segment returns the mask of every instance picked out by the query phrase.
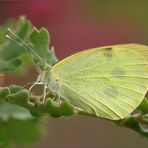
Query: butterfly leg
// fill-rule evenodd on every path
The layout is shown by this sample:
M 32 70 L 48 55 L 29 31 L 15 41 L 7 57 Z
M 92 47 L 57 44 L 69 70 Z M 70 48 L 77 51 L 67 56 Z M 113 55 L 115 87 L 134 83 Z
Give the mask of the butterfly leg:
M 23 88 L 24 88 L 31 84 L 33 84 L 37 81 L 32 81 L 34 82 L 29 82 L 24 85 Z
M 60 98 L 60 93 L 58 91 L 57 96 L 57 102 L 60 104 L 62 102 Z
M 36 82 L 32 85 L 31 86 L 28 90 L 30 92 L 32 88 L 36 85 Z
M 25 87 L 30 84 L 32 84 L 32 85 L 28 90 L 28 91 L 32 91 L 30 90 L 36 85 L 41 85 L 39 84 L 43 85 L 45 84 L 41 81 L 40 74 L 35 82 L 31 82 L 27 83 L 24 87 Z
M 39 81 L 35 81 L 37 82 L 34 82 L 32 86 L 28 89 L 28 91 L 32 91 L 30 90 L 36 85 L 44 85 L 44 83 Z
M 44 104 L 46 97 L 47 86 L 44 86 L 43 93 L 43 99 L 42 101 Z

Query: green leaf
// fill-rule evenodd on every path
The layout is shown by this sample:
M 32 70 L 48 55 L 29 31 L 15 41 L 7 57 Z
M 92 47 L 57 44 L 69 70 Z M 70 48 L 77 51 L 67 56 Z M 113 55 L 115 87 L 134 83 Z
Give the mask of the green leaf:
M 5 45 L 6 39 L 5 35 L 8 33 L 8 30 L 6 29 L 10 28 L 14 28 L 16 24 L 16 20 L 15 19 L 11 19 L 7 21 L 2 25 L 0 27 L 0 44 L 3 44 L 4 43 Z
M 25 51 L 24 46 L 21 46 L 7 39 L 8 40 L 5 40 L 4 44 L 1 44 L 1 48 L 3 49 L 0 53 L 0 57 L 5 60 L 9 60 L 13 58 L 15 58 L 20 55 L 26 53 L 26 49 Z M 24 16 L 20 17 L 18 21 L 16 21 L 15 25 L 11 26 L 5 29 L 11 28 L 12 31 L 13 29 L 13 33 L 14 31 L 16 35 L 24 41 L 26 41 L 28 38 L 29 34 L 31 30 L 31 25 L 29 21 L 28 21 Z M 19 43 L 21 42 L 17 39 L 13 37 L 12 38 L 15 40 Z M 6 34 L 10 34 L 10 37 L 11 35 L 7 30 L 6 32 L 8 33 L 2 35 L 5 36 Z
M 42 107 L 42 109 L 52 117 L 57 118 L 57 117 L 61 117 L 60 109 L 59 104 L 56 103 L 49 99 L 48 99 Z
M 28 110 L 17 105 L 13 104 L 6 103 L 2 103 L 1 105 L 0 103 L 0 119 L 4 121 L 10 120 L 8 119 L 12 117 L 13 117 L 13 118 L 21 120 L 26 119 L 31 119 L 32 117 Z
M 26 90 L 21 89 L 23 88 L 18 86 L 12 85 L 9 87 L 1 87 L 0 90 L 0 118 L 4 120 L 8 120 L 11 117 L 13 117 L 17 119 L 28 119 L 32 118 L 32 117 L 28 109 L 22 107 L 26 106 L 25 107 L 27 106 L 28 107 L 27 103 L 25 102 L 28 98 L 28 96 L 27 92 L 24 91 Z
M 0 148 L 1 146 L 5 148 L 5 147 L 10 148 L 12 144 L 13 143 L 15 142 L 17 144 L 24 145 L 29 144 L 37 140 L 42 136 L 43 132 L 43 126 L 41 126 L 41 122 L 37 120 L 34 119 L 20 120 L 14 118 L 10 118 L 9 120 L 4 122 L 4 121 L 0 119 Z
M 36 52 L 42 60 L 50 65 L 52 65 L 56 63 L 57 61 L 57 59 L 54 52 L 54 48 L 52 46 L 49 50 L 49 45 L 50 41 L 49 39 L 49 35 L 48 31 L 44 28 L 42 28 L 39 30 L 35 28 L 33 28 L 33 30 L 31 34 L 30 35 L 31 45 L 35 53 Z M 35 61 L 36 63 L 40 62 L 35 56 L 34 59 L 35 57 Z
M 7 100 L 11 103 L 18 105 L 25 108 L 29 108 L 33 106 L 29 101 L 29 95 L 27 91 L 25 90 L 21 90 L 13 94 L 9 94 L 7 97 Z
M 35 102 L 33 107 L 31 107 L 29 108 L 30 112 L 32 115 L 32 116 L 36 117 L 40 117 L 44 115 L 42 111 L 41 113 L 41 103 L 39 102 Z
M 40 108 L 41 112 L 46 113 L 47 113 L 52 117 L 56 117 L 54 118 L 65 116 L 71 116 L 77 113 L 74 109 L 72 105 L 71 105 L 67 102 L 66 101 L 59 103 L 55 102 L 48 98 L 44 104 L 42 104 Z
M 28 109 L 29 105 L 28 100 L 29 99 L 27 91 L 23 89 L 23 87 L 13 85 L 8 88 L 9 87 L 0 88 L 0 99 L 3 101 L 0 101 L 0 146 L 6 147 L 10 148 L 12 142 L 18 143 L 22 145 L 23 144 L 27 144 L 32 142 L 38 139 L 42 134 L 43 126 L 42 128 L 40 120 L 35 120 L 33 116 L 30 113 Z
M 144 99 L 137 109 L 139 110 L 144 114 L 148 114 L 148 99 L 146 98 L 144 98 Z
M 12 103 L 7 105 L 15 105 L 15 108 L 17 104 L 19 108 L 20 107 L 26 110 L 31 113 L 32 116 L 36 117 L 40 117 L 46 115 L 44 114 L 48 114 L 53 117 L 69 116 L 71 116 L 77 113 L 73 107 L 72 105 L 65 101 L 60 103 L 54 101 L 50 98 L 46 98 L 46 100 L 44 103 L 39 100 L 41 99 L 37 96 L 33 96 L 26 90 L 22 87 L 20 86 L 12 85 L 9 87 L 0 88 L 0 99 L 3 107 L 3 102 L 7 102 Z M 11 109 L 11 108 L 6 106 L 6 109 Z M 4 106 L 2 109 L 4 110 Z M 19 110 L 18 112 L 20 112 Z M 12 113 L 11 111 L 10 113 Z
M 142 126 L 140 122 L 134 117 L 132 116 L 130 116 L 122 120 L 118 121 L 117 120 L 117 125 L 124 126 L 126 127 L 134 130 L 143 136 L 148 137 L 148 129 L 147 129 L 143 127 Z
M 71 116 L 77 113 L 74 109 L 73 106 L 68 103 L 69 102 L 63 101 L 65 102 L 62 102 L 59 108 L 60 112 L 62 116 Z
M 2 26 L 0 28 L 0 50 L 1 48 L 0 55 L 0 60 L 1 58 L 0 65 L 0 71 L 4 72 L 9 71 L 14 71 L 14 70 L 20 73 L 20 72 L 24 71 L 31 65 L 32 65 L 31 59 L 29 53 L 28 55 L 25 48 L 20 42 L 20 40 L 16 39 L 15 36 L 14 36 L 8 32 L 8 28 L 11 28 L 15 34 L 25 42 L 27 43 L 29 38 L 29 35 L 31 31 L 31 23 L 23 16 L 21 16 L 18 21 L 16 20 L 11 20 Z M 6 34 L 8 34 L 15 42 L 12 41 L 6 38 Z M 23 68 L 18 67 L 22 64 L 23 64 Z M 24 55 L 26 56 L 23 56 Z
M 42 61 L 46 62 L 50 65 L 52 65 L 57 62 L 57 59 L 54 52 L 54 48 L 52 46 L 49 50 L 49 36 L 48 31 L 44 28 L 43 28 L 40 30 L 35 29 L 35 28 L 32 30 L 32 26 L 30 22 L 23 16 L 21 16 L 18 21 L 14 20 L 9 21 L 9 23 L 4 24 L 0 29 L 0 50 L 1 48 L 0 54 L 0 58 L 4 60 L 0 62 L 1 67 L 0 70 L 0 71 L 4 72 L 9 71 L 15 71 L 20 73 L 25 71 L 28 67 L 32 65 L 32 61 L 31 56 L 27 50 L 26 49 L 25 45 L 23 45 L 21 41 L 10 33 L 7 29 L 10 28 L 21 40 L 27 44 L 31 44 L 31 45 L 33 49 L 32 50 L 38 54 L 42 60 Z M 7 34 L 16 42 L 13 42 L 7 39 L 6 39 L 5 35 Z M 37 60 L 34 56 L 35 60 L 35 62 L 39 62 L 41 61 Z M 22 67 L 19 66 L 22 64 Z M 17 60 L 17 64 L 16 62 Z
M 18 92 L 19 91 L 23 90 L 24 88 L 25 87 L 14 85 L 10 85 L 9 87 L 11 95 L 12 94 L 14 94 Z
M 5 100 L 7 95 L 11 94 L 10 93 L 10 91 L 8 87 L 3 87 L 5 88 L 1 87 L 0 88 L 0 103 L 3 101 L 1 100 Z
M 12 71 L 16 69 L 16 67 L 20 66 L 22 63 L 20 59 L 14 58 L 16 59 L 12 59 L 7 61 L 0 61 L 0 71 L 3 72 Z

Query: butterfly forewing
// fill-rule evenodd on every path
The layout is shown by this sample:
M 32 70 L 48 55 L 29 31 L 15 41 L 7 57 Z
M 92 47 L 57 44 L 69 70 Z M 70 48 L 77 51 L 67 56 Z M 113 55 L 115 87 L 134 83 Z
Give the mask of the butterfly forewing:
M 129 114 L 141 103 L 147 90 L 148 84 L 148 68 L 147 63 L 141 54 L 133 50 L 130 50 L 126 48 L 121 48 L 117 46 L 112 46 L 93 49 L 80 52 L 67 58 L 63 60 L 57 64 L 52 68 L 52 74 L 58 76 L 61 80 L 59 86 L 59 92 L 62 98 L 66 99 L 72 103 L 77 107 L 82 108 L 86 113 L 94 114 L 100 117 L 109 119 L 114 120 L 125 118 Z
M 144 56 L 144 57 L 148 62 L 148 46 L 135 43 L 132 43 L 128 44 L 124 44 L 116 45 L 116 47 L 122 48 L 129 49 L 133 50 L 139 53 L 143 56 Z

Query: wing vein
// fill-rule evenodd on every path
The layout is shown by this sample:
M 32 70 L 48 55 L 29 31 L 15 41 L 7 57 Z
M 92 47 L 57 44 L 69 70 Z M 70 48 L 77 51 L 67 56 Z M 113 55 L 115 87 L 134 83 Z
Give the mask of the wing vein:
M 115 110 L 113 110 L 102 102 L 97 99 L 93 97 L 97 102 L 101 104 L 107 108 L 113 113 L 120 118 L 122 118 L 121 115 L 118 114 L 113 111 Z M 81 93 L 76 92 L 76 90 L 70 88 L 67 84 L 63 83 L 63 85 L 65 85 L 67 87 L 72 91 L 73 91 L 81 97 L 90 102 L 90 101 L 80 94 Z M 105 112 L 109 117 L 110 115 L 109 114 Z M 99 108 L 101 110 L 104 112 L 103 110 Z M 91 97 L 93 96 L 88 95 Z M 96 106 L 98 108 L 95 104 L 93 105 Z M 91 103 L 92 105 L 92 102 Z

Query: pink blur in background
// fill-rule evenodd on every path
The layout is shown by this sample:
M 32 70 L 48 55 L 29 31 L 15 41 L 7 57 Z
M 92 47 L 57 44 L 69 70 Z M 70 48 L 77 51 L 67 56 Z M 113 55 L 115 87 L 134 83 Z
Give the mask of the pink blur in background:
M 114 44 L 135 42 L 137 43 L 148 44 L 148 0 L 131 0 L 127 1 L 121 0 L 122 1 L 112 0 L 108 1 L 98 0 L 62 0 L 21 0 L 7 1 L 0 1 L 0 24 L 2 24 L 8 19 L 13 17 L 17 18 L 21 15 L 26 15 L 37 28 L 45 27 L 49 30 L 51 38 L 51 44 L 55 47 L 58 58 L 61 59 L 81 50 L 101 46 Z M 80 116 L 59 119 L 50 119 L 48 126 L 47 124 L 49 130 L 47 135 L 37 142 L 35 143 L 33 148 L 72 148 L 146 148 L 148 147 L 148 141 L 133 131 L 128 129 L 118 127 L 111 122 L 95 118 Z M 9 84 L 15 82 L 10 79 Z M 33 76 L 37 74 L 34 72 Z

